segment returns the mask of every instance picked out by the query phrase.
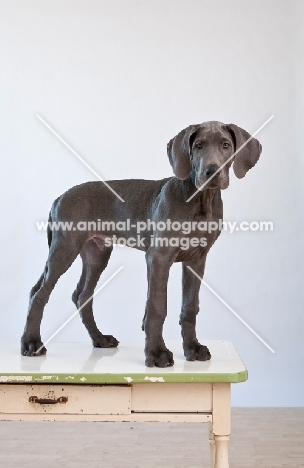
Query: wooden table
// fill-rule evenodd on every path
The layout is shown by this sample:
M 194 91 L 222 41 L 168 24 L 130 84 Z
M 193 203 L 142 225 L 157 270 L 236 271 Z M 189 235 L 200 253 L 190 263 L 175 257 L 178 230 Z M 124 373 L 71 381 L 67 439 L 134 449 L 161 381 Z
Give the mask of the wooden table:
M 18 343 L 0 342 L 0 420 L 83 421 L 172 422 L 205 422 L 210 424 L 211 468 L 228 468 L 228 443 L 231 430 L 231 416 L 230 391 L 231 383 L 243 382 L 247 380 L 247 372 L 232 343 L 225 341 L 205 341 L 213 356 L 210 362 L 188 362 L 184 359 L 181 342 L 168 343 L 168 347 L 174 352 L 175 366 L 165 369 L 144 367 L 144 343 L 121 343 L 117 349 L 102 349 L 92 348 L 90 343 L 65 343 L 51 342 L 48 346 L 48 355 L 33 358 L 20 356 Z

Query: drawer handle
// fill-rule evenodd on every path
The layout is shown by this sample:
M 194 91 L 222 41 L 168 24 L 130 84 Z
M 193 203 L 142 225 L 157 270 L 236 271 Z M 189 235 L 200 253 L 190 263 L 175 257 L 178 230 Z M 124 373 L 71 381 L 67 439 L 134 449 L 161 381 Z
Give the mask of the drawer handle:
M 68 397 L 60 397 L 56 399 L 45 399 L 41 398 L 41 399 L 36 396 L 32 396 L 28 398 L 30 403 L 47 404 L 48 404 L 67 403 L 68 399 Z

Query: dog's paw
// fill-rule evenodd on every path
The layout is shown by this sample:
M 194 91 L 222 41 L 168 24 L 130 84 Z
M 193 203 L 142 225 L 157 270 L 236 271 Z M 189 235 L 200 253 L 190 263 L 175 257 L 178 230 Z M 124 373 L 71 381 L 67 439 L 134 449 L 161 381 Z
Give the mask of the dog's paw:
M 160 350 L 157 352 L 151 352 L 146 354 L 145 366 L 149 367 L 154 367 L 154 366 L 162 368 L 169 367 L 174 365 L 173 353 L 166 349 L 164 350 Z
M 111 335 L 106 335 L 100 334 L 97 338 L 92 340 L 94 348 L 95 347 L 100 348 L 104 348 L 117 347 L 119 343 L 119 342 L 116 338 Z
M 184 350 L 184 354 L 186 358 L 187 361 L 196 361 L 194 360 L 202 361 L 206 361 L 211 359 L 211 354 L 207 346 L 202 345 L 198 343 L 192 345 L 187 347 L 185 345 Z
M 31 357 L 36 356 L 41 356 L 46 354 L 47 350 L 44 346 L 41 340 L 27 340 L 23 338 L 21 340 L 21 355 L 23 356 L 27 356 Z

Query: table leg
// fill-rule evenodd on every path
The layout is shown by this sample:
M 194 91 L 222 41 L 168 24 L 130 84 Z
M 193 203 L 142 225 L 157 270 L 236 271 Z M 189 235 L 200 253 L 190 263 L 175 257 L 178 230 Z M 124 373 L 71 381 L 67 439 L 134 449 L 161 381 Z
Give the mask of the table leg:
M 215 464 L 215 444 L 214 435 L 212 431 L 212 423 L 210 423 L 209 439 L 210 451 L 210 468 L 214 468 Z
M 229 436 L 219 436 L 215 435 L 214 437 L 215 441 L 215 463 L 214 468 L 229 468 L 228 453 L 228 448 Z
M 230 383 L 215 383 L 213 386 L 213 410 L 212 433 L 214 434 L 215 450 L 215 459 L 214 468 L 229 468 L 228 455 L 228 445 L 231 428 L 231 414 L 230 391 Z

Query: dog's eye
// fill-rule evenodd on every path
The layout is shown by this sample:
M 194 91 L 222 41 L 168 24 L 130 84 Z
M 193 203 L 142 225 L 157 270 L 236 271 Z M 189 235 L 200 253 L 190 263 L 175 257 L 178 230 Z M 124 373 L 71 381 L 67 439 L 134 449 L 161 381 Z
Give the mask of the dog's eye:
M 202 142 L 196 142 L 195 145 L 197 148 L 202 148 Z
M 230 146 L 228 142 L 224 142 L 223 144 L 223 148 L 228 148 Z

